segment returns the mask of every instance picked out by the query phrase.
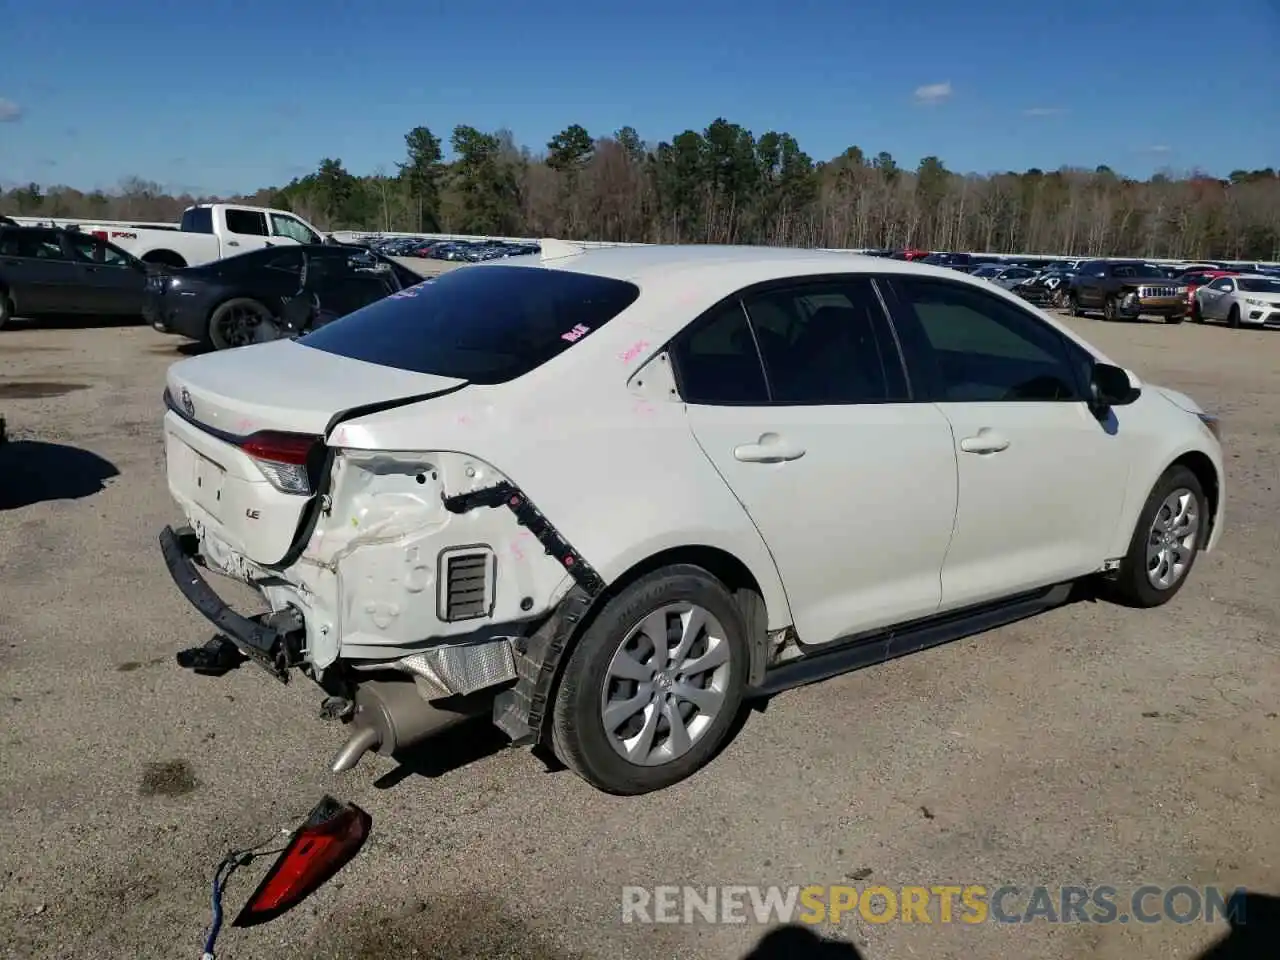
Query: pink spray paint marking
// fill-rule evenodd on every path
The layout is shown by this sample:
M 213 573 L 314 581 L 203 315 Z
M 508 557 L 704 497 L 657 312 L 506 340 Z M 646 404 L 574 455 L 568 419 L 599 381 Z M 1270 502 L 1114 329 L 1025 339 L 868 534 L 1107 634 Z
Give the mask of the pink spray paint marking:
M 473 421 L 469 415 L 464 414 L 457 417 L 457 423 L 463 426 L 467 426 L 471 425 Z
M 245 433 L 252 429 L 253 424 L 251 420 L 247 419 L 240 419 L 236 425 L 236 431 L 240 433 Z
M 346 444 L 347 436 L 346 427 L 340 427 L 334 437 L 334 444 L 338 446 L 343 446 Z
M 618 356 L 623 363 L 629 363 L 635 360 L 649 345 L 647 341 L 638 341 Z
M 646 401 L 638 401 L 634 408 L 634 412 L 639 415 L 648 416 L 656 413 L 656 409 L 653 405 Z
M 571 343 L 575 342 L 588 333 L 591 329 L 583 324 L 579 324 L 567 332 L 561 335 L 561 339 Z

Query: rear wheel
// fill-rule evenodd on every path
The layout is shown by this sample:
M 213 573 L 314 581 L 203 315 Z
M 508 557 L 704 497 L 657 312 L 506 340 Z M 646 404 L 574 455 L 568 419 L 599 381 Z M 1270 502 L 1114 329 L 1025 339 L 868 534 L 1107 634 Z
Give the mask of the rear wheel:
M 235 298 L 218 306 L 210 317 L 207 341 L 216 351 L 248 345 L 275 337 L 264 335 L 276 328 L 274 317 L 265 305 L 255 300 L 247 298 Z
M 749 649 L 744 618 L 724 585 L 701 567 L 677 565 L 658 570 L 629 585 L 606 604 L 573 649 L 556 693 L 551 720 L 552 747 L 563 763 L 596 788 L 617 795 L 638 795 L 669 786 L 693 774 L 712 758 L 728 735 L 741 704 L 748 670 Z
M 1167 470 L 1155 484 L 1140 515 L 1127 553 L 1114 580 L 1108 585 L 1115 600 L 1130 606 L 1147 608 L 1162 605 L 1173 598 L 1185 582 L 1207 535 L 1209 515 L 1206 499 L 1198 478 L 1186 466 L 1176 465 Z

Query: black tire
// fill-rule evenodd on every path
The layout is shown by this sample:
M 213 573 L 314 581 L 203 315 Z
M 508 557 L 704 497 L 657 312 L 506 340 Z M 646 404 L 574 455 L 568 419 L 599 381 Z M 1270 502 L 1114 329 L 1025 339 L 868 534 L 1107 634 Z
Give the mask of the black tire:
M 1103 320 L 1111 322 L 1118 320 L 1119 316 L 1116 301 L 1114 297 L 1109 295 L 1105 297 L 1103 305 Z
M 1139 517 L 1126 555 L 1114 580 L 1107 581 L 1107 591 L 1114 600 L 1127 606 L 1149 608 L 1165 604 L 1179 592 L 1191 574 L 1195 560 L 1207 539 L 1211 517 L 1202 487 L 1195 474 L 1185 466 L 1176 465 L 1167 469 L 1154 486 Z M 1198 518 L 1198 525 L 1191 551 L 1181 575 L 1169 586 L 1161 588 L 1153 584 L 1148 574 L 1147 549 L 1157 515 L 1162 511 L 1165 500 L 1181 488 L 1193 494 Z
M 4 328 L 13 315 L 13 306 L 12 302 L 5 291 L 0 290 L 0 329 Z
M 188 266 L 184 258 L 173 251 L 161 250 L 150 252 L 141 258 L 142 262 L 150 264 L 165 266 L 176 269 L 182 269 Z
M 1191 304 L 1190 311 L 1191 319 L 1196 323 L 1204 324 L 1205 320 L 1199 305 L 1198 299 L 1193 299 Z
M 673 565 L 651 573 L 631 584 L 606 603 L 574 647 L 560 679 L 551 714 L 551 743 L 556 756 L 572 771 L 599 790 L 616 795 L 639 795 L 664 788 L 691 776 L 713 758 L 730 731 L 741 706 L 749 664 L 749 647 L 743 615 L 724 585 L 704 569 L 689 565 Z M 626 759 L 611 742 L 602 714 L 610 663 L 628 636 L 647 616 L 672 603 L 693 603 L 715 617 L 723 628 L 728 651 L 728 670 L 720 707 L 703 732 L 684 753 L 668 761 L 644 766 Z
M 1168 324 L 1181 324 L 1185 318 L 1185 314 L 1178 313 L 1180 314 L 1166 316 L 1164 321 Z
M 1077 296 L 1073 291 L 1066 295 L 1067 307 L 1070 315 L 1074 317 L 1083 317 L 1084 313 Z
M 1240 311 L 1238 305 L 1233 305 L 1229 313 L 1228 320 L 1228 326 L 1232 328 L 1239 328 L 1241 325 Z
M 211 315 L 206 330 L 205 344 L 216 350 L 221 350 L 247 345 L 258 341 L 245 339 L 239 334 L 233 334 L 230 328 L 231 324 L 239 322 L 239 318 L 245 314 L 256 314 L 260 322 L 274 322 L 274 316 L 264 304 L 251 298 L 234 298 L 219 305 Z

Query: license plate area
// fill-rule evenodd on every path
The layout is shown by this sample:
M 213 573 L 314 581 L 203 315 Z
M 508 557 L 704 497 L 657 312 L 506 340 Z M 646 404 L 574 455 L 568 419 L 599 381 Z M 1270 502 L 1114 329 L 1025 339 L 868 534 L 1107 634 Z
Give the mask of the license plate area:
M 194 500 L 215 518 L 221 520 L 222 495 L 225 482 L 226 470 L 214 461 L 188 446 L 188 450 L 192 461 L 192 492 Z

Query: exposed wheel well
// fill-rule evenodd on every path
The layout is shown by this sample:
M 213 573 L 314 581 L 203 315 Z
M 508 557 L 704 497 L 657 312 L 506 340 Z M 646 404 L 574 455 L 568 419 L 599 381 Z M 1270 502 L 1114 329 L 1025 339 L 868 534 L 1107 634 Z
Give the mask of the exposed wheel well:
M 547 694 L 553 700 L 574 646 L 606 603 L 632 583 L 657 570 L 674 565 L 692 565 L 704 569 L 723 583 L 739 604 L 748 632 L 748 641 L 752 655 L 747 684 L 753 686 L 761 682 L 768 659 L 768 615 L 759 583 L 746 565 L 726 551 L 714 547 L 691 545 L 664 550 L 637 563 L 613 580 L 594 602 L 589 613 L 577 626 L 571 639 L 562 652 Z M 547 711 L 538 737 L 541 747 L 550 745 L 550 710 Z M 545 754 L 543 759 L 551 762 L 550 754 Z
M 1221 494 L 1218 474 L 1210 458 L 1202 452 L 1192 451 L 1183 455 L 1173 462 L 1172 466 L 1185 466 L 1195 475 L 1204 491 L 1209 506 L 1208 533 L 1203 542 L 1207 542 L 1212 533 Z
M 140 259 L 146 263 L 150 263 L 178 268 L 184 268 L 188 265 L 185 259 L 179 254 L 175 252 L 167 250 L 155 250 L 147 253 Z

